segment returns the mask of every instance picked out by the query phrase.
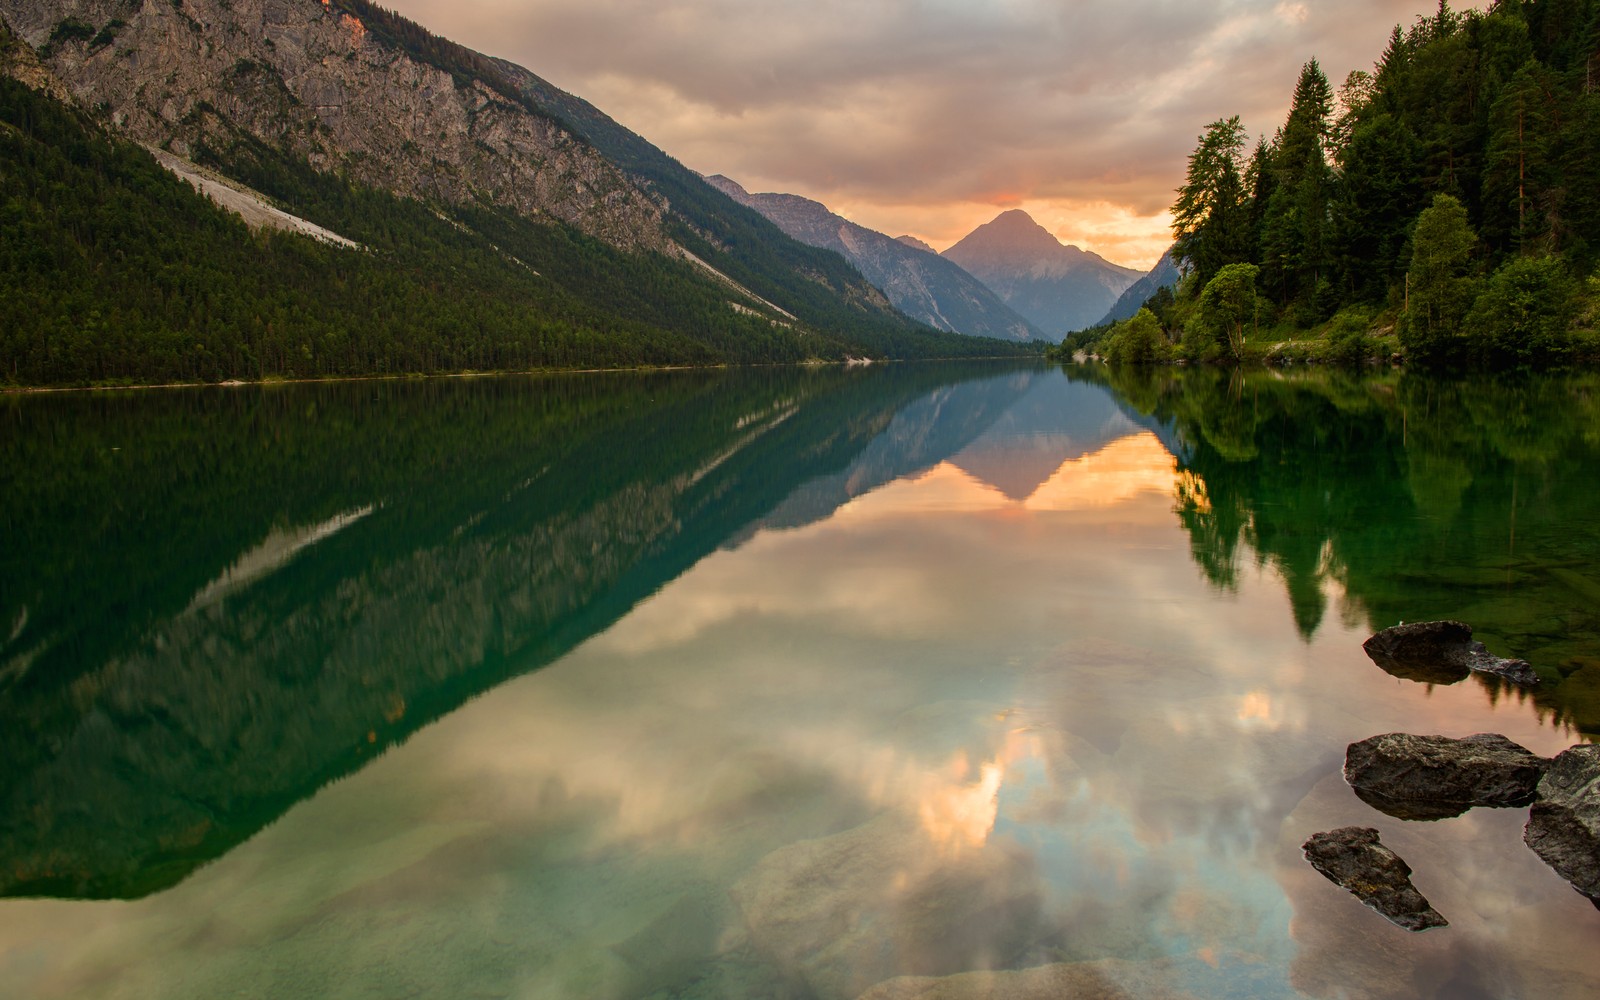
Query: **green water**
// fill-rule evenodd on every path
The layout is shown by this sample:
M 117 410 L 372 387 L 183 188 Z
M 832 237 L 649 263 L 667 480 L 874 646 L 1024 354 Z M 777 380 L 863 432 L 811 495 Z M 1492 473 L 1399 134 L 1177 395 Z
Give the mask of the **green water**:
M 9 397 L 0 400 L 0 910 L 0 997 L 874 997 L 1585 997 L 1600 994 L 1599 914 L 1521 844 L 1519 810 L 1478 810 L 1434 824 L 1397 821 L 1359 802 L 1338 775 L 1345 745 L 1379 732 L 1502 733 L 1546 754 L 1600 732 L 1600 380 L 1585 375 L 1470 384 L 1427 380 L 920 365 L 868 369 L 480 379 Z M 1434 688 L 1385 675 L 1359 649 L 1376 627 L 1443 616 L 1469 621 L 1495 653 L 1528 657 L 1546 681 L 1532 697 L 1478 679 Z M 1392 927 L 1308 868 L 1298 846 L 1313 831 L 1376 825 L 1451 927 L 1414 936 Z

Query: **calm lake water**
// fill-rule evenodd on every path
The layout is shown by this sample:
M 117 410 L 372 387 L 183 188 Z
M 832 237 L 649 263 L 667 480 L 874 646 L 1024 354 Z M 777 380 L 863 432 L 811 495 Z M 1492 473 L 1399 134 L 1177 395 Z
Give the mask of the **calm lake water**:
M 1600 733 L 1600 380 L 1586 375 L 1463 384 L 1395 374 L 1366 378 L 921 365 L 828 370 L 445 380 L 7 397 L 0 411 L 0 996 L 25 998 L 335 997 L 870 1000 L 1063 997 L 1572 998 L 1600 996 L 1600 914 L 1520 843 L 1526 810 L 1480 810 L 1429 824 L 1392 819 L 1357 800 L 1339 775 L 1345 745 L 1381 732 L 1502 733 L 1545 755 Z M 1528 657 L 1546 680 L 1533 698 L 1477 679 L 1433 687 L 1384 674 L 1360 649 L 1376 628 L 1445 616 L 1469 621 L 1495 653 Z M 1307 866 L 1299 846 L 1314 831 L 1375 825 L 1451 927 L 1413 935 L 1389 924 Z

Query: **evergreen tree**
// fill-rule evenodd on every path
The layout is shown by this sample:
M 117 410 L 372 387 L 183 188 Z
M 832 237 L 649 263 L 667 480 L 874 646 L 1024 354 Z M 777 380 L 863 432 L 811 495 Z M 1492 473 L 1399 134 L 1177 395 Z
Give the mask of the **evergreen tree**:
M 1521 253 L 1553 250 L 1556 205 L 1552 201 L 1551 152 L 1555 96 L 1550 74 L 1534 61 L 1519 69 L 1501 92 L 1490 113 L 1490 125 L 1483 190 L 1483 238 L 1493 251 Z
M 1342 293 L 1364 301 L 1383 301 L 1390 286 L 1402 275 L 1409 260 L 1405 254 L 1409 223 L 1423 207 L 1419 181 L 1417 140 L 1408 128 L 1386 112 L 1358 125 L 1340 154 L 1341 173 L 1334 208 L 1330 254 Z
M 1247 260 L 1258 261 L 1262 259 L 1262 250 L 1266 212 L 1277 183 L 1272 166 L 1274 148 L 1262 137 L 1258 141 L 1246 171 L 1246 183 L 1251 193 L 1248 206 L 1248 228 L 1249 242 Z
M 1303 67 L 1273 164 L 1277 182 L 1264 214 L 1261 254 L 1263 284 L 1285 305 L 1293 303 L 1314 313 L 1325 294 L 1318 286 L 1325 281 L 1328 261 L 1328 211 L 1332 178 L 1325 155 L 1333 100 L 1330 87 L 1315 58 Z
M 1190 158 L 1186 179 L 1173 210 L 1175 242 L 1173 256 L 1196 274 L 1202 285 L 1226 265 L 1244 260 L 1250 253 L 1247 208 L 1240 160 L 1246 137 L 1238 115 L 1211 123 Z

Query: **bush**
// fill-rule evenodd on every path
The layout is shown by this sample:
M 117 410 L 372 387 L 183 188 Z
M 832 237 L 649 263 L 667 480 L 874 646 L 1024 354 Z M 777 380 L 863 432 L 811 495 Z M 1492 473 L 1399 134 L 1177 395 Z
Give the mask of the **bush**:
M 1376 341 L 1368 334 L 1375 314 L 1369 308 L 1354 306 L 1343 309 L 1334 316 L 1327 329 L 1327 341 L 1326 358 L 1330 363 L 1351 367 L 1362 364 L 1376 354 Z
M 1114 364 L 1160 364 L 1171 360 L 1171 348 L 1155 315 L 1147 308 L 1141 308 L 1135 317 L 1116 323 L 1103 343 L 1102 353 L 1108 362 Z
M 1559 258 L 1542 257 L 1514 257 L 1493 274 L 1463 322 L 1469 346 L 1475 358 L 1499 365 L 1546 364 L 1564 359 L 1571 349 L 1571 328 L 1578 307 L 1577 288 Z

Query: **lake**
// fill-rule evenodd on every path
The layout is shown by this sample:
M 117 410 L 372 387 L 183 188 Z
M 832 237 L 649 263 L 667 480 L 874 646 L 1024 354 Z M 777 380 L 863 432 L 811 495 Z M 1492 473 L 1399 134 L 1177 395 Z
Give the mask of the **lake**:
M 1502 734 L 1545 756 L 1600 735 L 1600 379 L 1588 374 L 1446 382 L 1408 374 L 1236 373 L 930 365 L 454 379 L 31 395 L 0 397 L 0 991 L 18 998 L 338 997 L 869 1000 L 1062 997 L 1571 998 L 1600 996 L 1600 913 L 1521 843 L 1526 809 L 1478 809 L 1435 823 L 1392 819 L 1354 796 L 1339 772 L 1347 744 L 1379 733 Z M 1299 847 L 1315 831 L 1376 826 L 1450 926 L 1415 935 L 1395 927 L 1308 867 Z M 1527 657 L 1545 681 L 1533 695 L 1480 676 L 1435 686 L 1385 674 L 1360 647 L 1377 628 L 1440 617 L 1468 621 L 1494 653 Z

